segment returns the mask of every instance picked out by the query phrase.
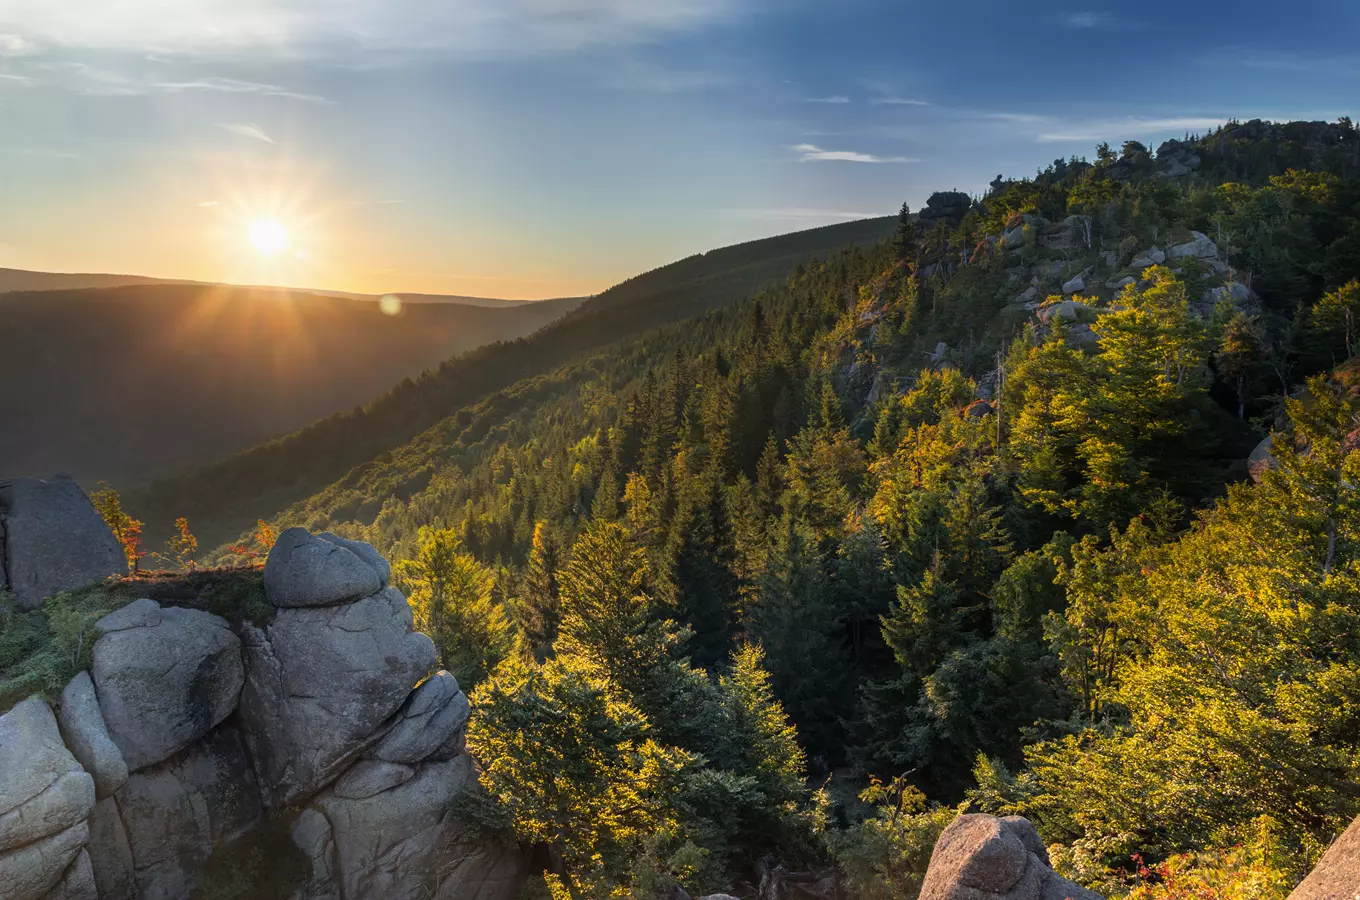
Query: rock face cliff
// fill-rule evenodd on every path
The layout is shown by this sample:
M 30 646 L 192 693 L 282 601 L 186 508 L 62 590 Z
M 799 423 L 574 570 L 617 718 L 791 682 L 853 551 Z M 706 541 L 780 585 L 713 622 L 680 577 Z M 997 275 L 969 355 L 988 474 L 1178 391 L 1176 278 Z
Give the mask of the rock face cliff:
M 474 765 L 462 742 L 470 707 L 452 674 L 433 671 L 436 653 L 430 638 L 413 630 L 412 612 L 401 592 L 387 586 L 389 566 L 369 545 L 290 528 L 281 535 L 264 568 L 265 593 L 277 611 L 267 624 L 234 623 L 199 610 L 139 599 L 98 620 L 90 668 L 69 681 L 55 710 L 40 695 L 27 698 L 0 718 L 0 894 L 11 900 L 183 900 L 205 879 L 232 877 L 231 866 L 213 866 L 213 860 L 262 834 L 277 835 L 289 864 L 269 890 L 281 900 L 511 900 L 525 877 L 525 855 L 515 845 L 473 840 L 452 811 L 459 796 L 477 783 Z M 46 543 L 8 543 L 10 572 L 42 571 L 43 557 L 25 549 L 37 546 L 54 559 L 107 545 L 87 517 L 61 541 L 47 524 L 19 528 L 47 535 Z M 49 491 L 63 515 L 80 517 L 67 480 L 54 488 L 0 484 L 12 499 Z M 101 558 L 95 565 L 66 560 L 58 584 L 65 589 L 113 574 Z M 44 523 L 41 497 L 10 506 Z M 49 590 L 41 574 L 32 583 Z

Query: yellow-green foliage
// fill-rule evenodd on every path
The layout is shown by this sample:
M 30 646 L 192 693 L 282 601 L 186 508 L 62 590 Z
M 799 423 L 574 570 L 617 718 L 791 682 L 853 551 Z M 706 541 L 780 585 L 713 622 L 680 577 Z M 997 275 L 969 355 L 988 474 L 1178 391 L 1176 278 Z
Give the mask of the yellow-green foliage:
M 828 836 L 828 843 L 845 879 L 849 894 L 859 900 L 913 900 L 917 897 L 938 836 L 966 807 L 956 808 L 927 803 L 925 796 L 915 787 L 875 783 L 861 793 L 861 800 L 875 804 L 875 812 L 862 822 Z

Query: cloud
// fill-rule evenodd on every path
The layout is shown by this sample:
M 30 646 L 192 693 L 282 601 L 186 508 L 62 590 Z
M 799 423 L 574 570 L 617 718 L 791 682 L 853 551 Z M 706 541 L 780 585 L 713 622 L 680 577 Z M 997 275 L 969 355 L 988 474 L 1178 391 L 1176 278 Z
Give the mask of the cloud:
M 1078 30 L 1137 30 L 1144 27 L 1143 23 L 1118 17 L 1103 11 L 1091 11 L 1087 10 L 1069 13 L 1055 17 L 1052 21 L 1063 27 Z
M 1155 134 L 1194 132 L 1202 133 L 1221 126 L 1228 121 L 1228 117 L 1189 117 L 1143 118 L 1129 118 L 1056 125 L 1054 130 L 1045 131 L 1035 135 L 1039 142 L 1061 142 L 1135 139 L 1140 136 Z
M 851 99 L 847 96 L 841 95 L 833 95 L 824 97 L 809 98 L 805 101 L 811 103 L 830 104 L 838 105 L 851 103 Z
M 473 56 L 527 55 L 578 50 L 590 47 L 644 45 L 668 34 L 689 32 L 744 12 L 755 0 L 405 0 L 383 2 L 319 2 L 315 0 L 198 0 L 170 3 L 160 0 L 6 0 L 5 21 L 20 33 L 62 46 L 109 50 L 165 51 L 206 56 L 342 57 L 362 63 L 388 51 L 425 51 Z
M 873 98 L 870 102 L 873 105 L 898 105 L 921 106 L 930 106 L 931 104 L 925 101 L 914 99 L 891 96 Z
M 39 52 L 37 45 L 21 36 L 16 34 L 0 33 L 0 58 L 13 57 L 21 57 L 34 55 Z
M 200 208 L 210 208 L 217 207 L 220 205 L 219 201 L 212 200 L 200 202 L 196 205 Z
M 801 162 L 845 162 L 879 164 L 890 163 L 907 163 L 920 161 L 906 157 L 886 157 L 852 151 L 843 151 L 825 150 L 812 144 L 804 143 L 793 146 L 791 149 L 798 154 Z
M 288 90 L 282 86 L 223 77 L 207 77 L 186 81 L 165 81 L 149 82 L 145 85 L 149 91 L 176 93 L 201 91 L 275 96 L 317 103 L 331 104 L 335 101 L 318 95 L 308 94 Z
M 234 134 L 272 144 L 276 143 L 259 125 L 246 123 L 219 123 L 222 128 Z

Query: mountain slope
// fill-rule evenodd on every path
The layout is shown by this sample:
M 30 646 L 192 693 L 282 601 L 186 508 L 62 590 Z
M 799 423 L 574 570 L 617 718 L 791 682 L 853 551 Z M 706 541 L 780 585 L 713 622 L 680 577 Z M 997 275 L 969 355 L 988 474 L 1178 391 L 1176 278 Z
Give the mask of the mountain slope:
M 321 420 L 297 432 L 204 467 L 155 482 L 128 497 L 153 537 L 165 533 L 176 516 L 185 515 L 195 522 L 205 546 L 222 542 L 263 516 L 270 516 L 332 483 L 354 467 L 410 439 L 457 410 L 521 380 L 550 372 L 574 357 L 598 351 L 620 339 L 730 303 L 788 275 L 799 263 L 845 246 L 877 243 L 893 231 L 894 219 L 882 218 L 825 227 L 715 250 L 645 273 L 591 298 L 567 316 L 529 338 L 484 347 L 451 361 L 416 381 L 404 381 L 368 407 Z
M 368 301 L 295 292 L 214 286 L 150 284 L 81 290 L 0 293 L 0 333 L 9 336 L 0 357 L 0 383 L 26 387 L 0 393 L 0 472 L 35 475 L 67 470 L 88 482 L 101 478 L 121 483 L 200 463 L 291 430 L 318 418 L 368 401 L 402 378 L 415 376 L 451 356 L 479 345 L 526 335 L 568 311 L 578 301 L 568 300 L 490 308 L 443 303 L 409 303 L 394 317 Z

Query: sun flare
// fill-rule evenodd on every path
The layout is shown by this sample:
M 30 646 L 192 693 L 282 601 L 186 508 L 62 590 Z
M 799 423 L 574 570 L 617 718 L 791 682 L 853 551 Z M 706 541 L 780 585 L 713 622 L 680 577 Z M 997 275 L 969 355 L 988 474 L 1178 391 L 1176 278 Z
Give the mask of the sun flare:
M 290 241 L 288 230 L 277 220 L 270 218 L 253 220 L 249 227 L 249 241 L 252 247 L 262 255 L 271 256 L 279 254 L 288 248 Z

